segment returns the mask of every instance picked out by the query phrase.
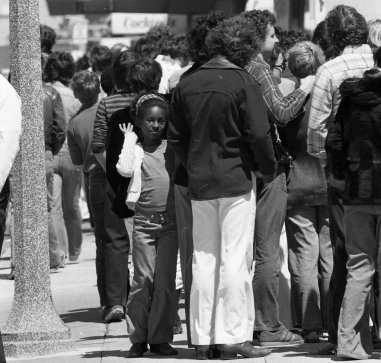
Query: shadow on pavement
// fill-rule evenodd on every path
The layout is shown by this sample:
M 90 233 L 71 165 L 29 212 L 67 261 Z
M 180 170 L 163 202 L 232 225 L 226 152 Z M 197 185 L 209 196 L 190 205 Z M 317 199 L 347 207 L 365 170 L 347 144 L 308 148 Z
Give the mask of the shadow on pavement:
M 127 350 L 123 351 L 119 350 L 111 350 L 107 351 L 98 351 L 88 352 L 81 355 L 81 358 L 85 358 L 89 359 L 96 358 L 117 357 L 123 358 L 127 358 L 127 354 L 128 352 Z
M 90 308 L 88 309 L 84 309 L 72 310 L 64 314 L 60 315 L 61 319 L 66 323 L 77 322 L 100 323 L 104 322 L 102 320 L 102 309 L 100 308 Z
M 82 338 L 80 338 L 80 341 L 87 341 L 98 340 L 101 338 L 106 340 L 111 339 L 126 339 L 130 336 L 126 335 L 105 335 L 99 336 L 99 335 L 97 336 L 93 336 Z
M 0 280 L 9 280 L 9 274 L 8 273 L 6 274 L 0 274 Z

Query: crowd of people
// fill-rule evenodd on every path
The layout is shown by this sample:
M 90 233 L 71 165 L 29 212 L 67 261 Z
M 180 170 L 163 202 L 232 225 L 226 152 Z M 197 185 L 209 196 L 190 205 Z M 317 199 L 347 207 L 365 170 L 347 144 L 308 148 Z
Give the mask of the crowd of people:
M 127 357 L 142 357 L 147 350 L 162 356 L 177 355 L 177 350 L 171 346 L 173 335 L 182 329 L 178 313 L 180 290 L 184 292 L 188 346 L 195 349 L 195 359 L 258 357 L 268 355 L 273 347 L 318 343 L 325 334 L 330 342 L 318 353 L 345 359 L 367 359 L 380 344 L 379 325 L 380 310 L 378 267 L 380 262 L 381 180 L 381 19 L 368 22 L 354 7 L 339 5 L 331 10 L 313 33 L 283 30 L 277 25 L 275 16 L 267 10 L 251 10 L 228 18 L 218 12 L 200 16 L 186 35 L 173 34 L 167 26 L 156 26 L 129 47 L 119 44 L 112 47 L 96 46 L 76 62 L 69 52 L 54 50 L 55 32 L 47 26 L 41 26 L 43 98 L 50 263 L 52 273 L 66 264 L 80 262 L 82 238 L 79 198 L 82 186 L 85 191 L 95 235 L 97 286 L 105 324 L 126 319 L 128 336 L 132 344 Z M 285 327 L 279 316 L 280 236 L 285 225 L 291 288 L 292 330 Z M 132 240 L 126 233 L 131 216 L 133 221 Z M 9 187 L 7 183 L 0 196 L 8 199 Z M 131 277 L 128 265 L 130 257 L 132 261 Z

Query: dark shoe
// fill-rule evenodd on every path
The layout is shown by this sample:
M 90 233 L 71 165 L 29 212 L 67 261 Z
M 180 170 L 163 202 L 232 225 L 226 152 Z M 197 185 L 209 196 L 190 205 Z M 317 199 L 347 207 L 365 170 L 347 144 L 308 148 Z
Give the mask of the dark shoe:
M 286 346 L 291 346 L 298 345 L 304 343 L 304 340 L 302 336 L 293 333 L 284 327 L 279 330 L 274 332 L 270 331 L 262 331 L 259 336 L 259 346 L 273 347 Z
M 78 264 L 79 262 L 79 255 L 72 255 L 74 256 L 69 256 L 69 264 Z
M 197 345 L 195 346 L 196 350 L 196 359 L 201 360 L 208 360 L 209 358 L 210 350 L 210 346 L 208 345 Z
M 221 355 L 220 359 L 236 359 L 237 354 L 247 358 L 251 358 L 262 357 L 267 355 L 271 353 L 270 349 L 254 347 L 250 342 L 243 342 L 245 343 L 234 344 L 230 344 L 220 345 Z
M 160 343 L 158 344 L 150 344 L 150 352 L 156 354 L 163 356 L 167 356 L 176 355 L 178 354 L 178 351 L 169 345 L 169 343 Z
M 317 355 L 327 356 L 336 355 L 337 346 L 336 345 L 332 343 L 329 343 L 327 344 L 316 352 Z
M 178 314 L 177 315 L 175 321 L 175 323 L 173 327 L 173 333 L 174 335 L 181 334 L 183 333 L 183 329 L 182 327 L 181 320 Z
M 305 331 L 304 334 L 304 342 L 307 343 L 320 343 L 319 335 L 317 331 L 313 330 L 309 331 Z
M 147 347 L 147 343 L 143 342 L 144 343 L 134 343 L 131 347 L 128 353 L 127 357 L 132 358 L 142 357 L 145 352 L 147 352 L 148 348 Z
M 123 307 L 119 305 L 113 305 L 115 306 L 108 307 L 105 309 L 104 316 L 104 323 L 106 324 L 116 322 L 118 322 L 124 319 L 125 315 Z

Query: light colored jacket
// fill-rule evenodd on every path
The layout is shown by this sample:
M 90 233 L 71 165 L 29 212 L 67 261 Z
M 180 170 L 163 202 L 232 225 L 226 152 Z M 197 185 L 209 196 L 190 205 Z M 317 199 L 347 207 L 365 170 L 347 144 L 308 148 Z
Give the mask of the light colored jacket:
M 1 190 L 9 174 L 15 158 L 19 150 L 20 144 L 22 112 L 21 111 L 21 102 L 20 98 L 15 90 L 11 85 L 4 77 L 0 75 L 0 157 L 0 190 Z

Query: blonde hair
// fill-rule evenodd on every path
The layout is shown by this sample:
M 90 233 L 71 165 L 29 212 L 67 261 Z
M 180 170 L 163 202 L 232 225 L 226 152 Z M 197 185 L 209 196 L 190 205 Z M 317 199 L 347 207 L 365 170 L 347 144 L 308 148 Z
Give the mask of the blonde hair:
M 368 22 L 369 32 L 368 37 L 368 41 L 369 45 L 373 48 L 377 48 L 381 46 L 381 20 L 379 19 L 375 19 L 377 20 L 372 20 Z
M 309 75 L 315 74 L 320 65 L 322 65 L 325 61 L 324 53 L 319 46 L 309 41 L 302 41 L 295 44 L 288 52 L 288 65 L 289 69 L 294 76 L 298 78 L 303 78 Z

